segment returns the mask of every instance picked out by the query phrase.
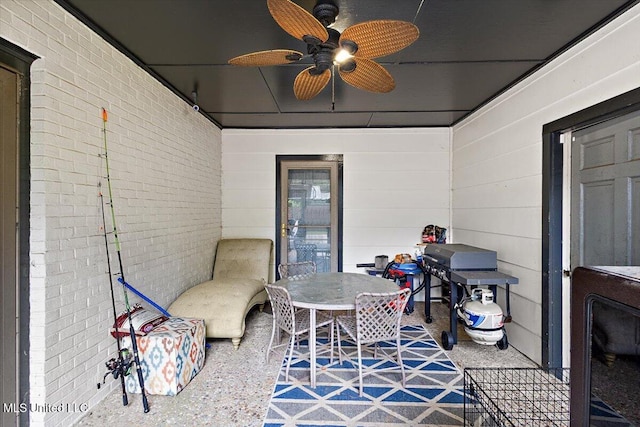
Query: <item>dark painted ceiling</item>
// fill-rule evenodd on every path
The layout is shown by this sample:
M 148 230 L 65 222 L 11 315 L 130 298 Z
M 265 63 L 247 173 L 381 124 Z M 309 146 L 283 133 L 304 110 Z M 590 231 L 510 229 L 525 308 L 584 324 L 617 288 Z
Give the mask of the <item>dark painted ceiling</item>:
M 271 17 L 265 0 L 55 0 L 62 6 L 84 21 L 186 100 L 193 104 L 192 92 L 197 88 L 197 102 L 202 112 L 222 128 L 389 127 L 417 127 L 450 126 L 553 57 L 639 1 L 603 0 L 335 0 L 340 10 L 334 28 L 340 31 L 356 23 L 378 19 L 394 19 L 412 22 L 420 29 L 420 38 L 401 52 L 375 59 L 390 72 L 396 83 L 396 89 L 383 95 L 355 89 L 336 77 L 333 93 L 331 83 L 316 97 L 308 101 L 297 101 L 292 89 L 295 76 L 312 62 L 307 58 L 295 64 L 255 68 L 236 67 L 226 64 L 230 58 L 250 52 L 282 48 L 306 52 L 306 45 L 285 32 Z M 294 0 L 310 12 L 316 0 Z M 336 104 L 332 112 L 332 94 Z

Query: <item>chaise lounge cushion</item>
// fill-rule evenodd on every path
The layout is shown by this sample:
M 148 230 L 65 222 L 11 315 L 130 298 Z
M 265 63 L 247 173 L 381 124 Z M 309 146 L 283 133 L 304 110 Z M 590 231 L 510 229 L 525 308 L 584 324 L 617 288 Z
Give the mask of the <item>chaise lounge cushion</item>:
M 221 239 L 218 244 L 212 279 L 192 287 L 179 296 L 168 309 L 172 316 L 180 316 L 205 319 L 207 338 L 231 338 L 236 349 L 245 331 L 245 315 L 256 305 L 263 306 L 268 298 L 264 285 L 272 281 L 273 244 L 270 239 Z
M 169 312 L 173 315 L 179 315 L 187 311 L 191 317 L 205 319 L 206 331 L 206 336 L 210 338 L 239 338 L 243 336 L 245 327 L 244 319 L 247 312 L 256 304 L 265 304 L 261 295 L 264 291 L 264 281 L 252 279 L 241 279 L 243 285 L 239 285 L 238 279 L 223 279 L 221 280 L 211 280 L 195 286 L 184 292 L 169 308 Z

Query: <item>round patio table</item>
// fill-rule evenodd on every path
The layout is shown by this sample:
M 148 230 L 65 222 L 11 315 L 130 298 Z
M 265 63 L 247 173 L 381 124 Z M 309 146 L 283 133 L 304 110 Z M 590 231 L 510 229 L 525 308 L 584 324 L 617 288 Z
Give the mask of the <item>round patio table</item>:
M 362 292 L 381 293 L 394 292 L 399 289 L 395 282 L 387 279 L 360 273 L 330 272 L 332 273 L 318 273 L 305 278 L 291 279 L 280 279 L 273 284 L 285 288 L 289 291 L 294 307 L 309 309 L 310 315 L 309 349 L 310 355 L 310 381 L 312 389 L 316 387 L 316 310 L 355 310 L 355 297 Z

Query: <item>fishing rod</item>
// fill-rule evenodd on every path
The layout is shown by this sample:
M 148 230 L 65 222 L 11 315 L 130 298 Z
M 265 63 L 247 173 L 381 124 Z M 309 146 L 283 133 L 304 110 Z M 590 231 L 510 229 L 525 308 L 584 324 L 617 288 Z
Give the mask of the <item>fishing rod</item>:
M 126 282 L 124 275 L 124 271 L 119 240 L 117 232 L 115 213 L 110 176 L 107 145 L 107 135 L 106 124 L 108 119 L 108 115 L 106 109 L 102 108 L 103 129 L 104 143 L 104 155 L 106 171 L 106 175 L 109 197 L 109 202 L 111 213 L 114 239 L 119 266 L 119 275 L 123 282 Z M 149 412 L 149 407 L 144 385 L 144 380 L 141 368 L 139 353 L 137 344 L 135 331 L 132 320 L 131 309 L 128 298 L 127 288 L 123 285 L 123 292 L 126 312 L 129 325 L 129 332 L 131 340 L 135 367 L 141 392 L 144 411 L 145 413 Z
M 102 384 L 104 384 L 107 376 L 111 373 L 115 379 L 120 378 L 122 393 L 123 406 L 128 406 L 128 400 L 125 381 L 125 376 L 130 373 L 131 363 L 131 355 L 127 349 L 122 349 L 120 333 L 116 333 L 115 336 L 117 343 L 118 355 L 117 359 L 113 358 L 105 363 L 108 371 L 103 378 Z M 106 218 L 104 204 L 104 197 L 101 188 L 101 182 L 98 185 L 100 189 L 99 194 L 101 204 L 101 208 L 104 236 L 107 258 L 107 263 L 110 286 L 111 294 L 111 298 L 114 320 L 114 325 L 117 321 L 118 315 L 116 310 L 114 293 L 113 278 L 109 250 L 109 246 L 107 234 Z M 102 386 L 99 382 L 97 385 L 98 389 Z

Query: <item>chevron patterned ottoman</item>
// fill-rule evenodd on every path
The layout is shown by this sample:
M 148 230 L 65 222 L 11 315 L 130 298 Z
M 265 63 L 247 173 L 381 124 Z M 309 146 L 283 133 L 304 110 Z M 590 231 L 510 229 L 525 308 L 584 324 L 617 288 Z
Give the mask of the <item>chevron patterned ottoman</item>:
M 140 358 L 140 362 L 143 374 L 145 389 L 148 394 L 175 396 L 194 378 L 204 365 L 205 357 L 205 324 L 203 319 L 196 319 L 176 317 L 171 317 L 146 335 L 136 337 Z M 126 378 L 126 387 L 128 392 L 140 393 L 140 389 L 137 374 L 133 371 Z M 123 339 L 123 347 L 130 347 L 129 336 Z

